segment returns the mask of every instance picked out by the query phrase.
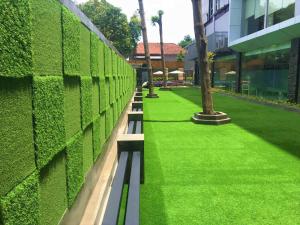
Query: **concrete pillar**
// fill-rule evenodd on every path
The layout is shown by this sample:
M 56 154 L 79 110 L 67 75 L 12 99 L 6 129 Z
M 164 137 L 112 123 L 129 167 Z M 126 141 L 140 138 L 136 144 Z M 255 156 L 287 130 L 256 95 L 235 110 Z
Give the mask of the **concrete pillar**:
M 288 85 L 288 99 L 291 103 L 292 102 L 300 103 L 300 64 L 299 66 L 300 60 L 300 40 L 298 37 L 297 39 L 293 39 L 291 42 L 290 59 L 289 66 Z
M 236 58 L 236 84 L 235 89 L 236 93 L 241 93 L 242 77 L 242 53 L 238 53 L 240 52 L 236 53 L 237 57 Z

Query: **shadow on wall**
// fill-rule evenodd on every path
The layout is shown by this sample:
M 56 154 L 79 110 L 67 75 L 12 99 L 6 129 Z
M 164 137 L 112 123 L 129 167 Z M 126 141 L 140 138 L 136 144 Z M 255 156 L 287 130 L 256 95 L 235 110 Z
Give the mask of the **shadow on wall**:
M 226 112 L 232 118 L 232 122 L 255 135 L 256 135 L 268 142 L 297 157 L 300 158 L 300 139 L 296 136 L 300 134 L 300 116 L 298 113 L 290 112 L 267 106 L 260 105 L 242 100 L 235 99 L 231 97 L 225 97 L 214 93 L 214 104 L 216 110 Z M 189 89 L 183 89 L 179 88 L 177 89 L 173 89 L 172 92 L 192 102 L 197 105 L 201 105 L 200 89 L 193 88 Z M 192 115 L 195 112 L 191 112 Z

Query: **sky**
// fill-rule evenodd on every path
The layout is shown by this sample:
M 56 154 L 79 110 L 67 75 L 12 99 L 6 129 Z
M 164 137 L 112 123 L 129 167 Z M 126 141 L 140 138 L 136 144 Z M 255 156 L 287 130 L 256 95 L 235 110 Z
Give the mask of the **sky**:
M 164 12 L 163 22 L 164 38 L 164 43 L 178 43 L 182 40 L 185 35 L 190 35 L 194 37 L 193 23 L 192 6 L 191 0 L 144 0 L 144 6 L 147 25 L 148 35 L 149 42 L 159 42 L 159 32 L 157 27 L 152 26 L 151 20 L 151 16 L 157 15 L 158 10 L 163 10 Z M 121 8 L 122 12 L 126 14 L 129 19 L 138 8 L 138 0 L 106 0 L 110 3 L 117 7 Z M 85 2 L 88 0 L 76 0 L 77 5 L 79 3 Z

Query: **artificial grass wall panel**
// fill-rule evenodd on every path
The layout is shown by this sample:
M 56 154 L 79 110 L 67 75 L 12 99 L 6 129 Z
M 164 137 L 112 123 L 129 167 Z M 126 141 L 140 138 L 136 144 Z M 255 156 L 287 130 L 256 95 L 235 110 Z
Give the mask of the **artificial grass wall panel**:
M 109 77 L 109 92 L 110 90 L 109 95 L 109 96 L 110 102 L 109 100 L 110 104 L 111 104 L 115 102 L 115 79 L 113 77 Z
M 105 113 L 105 136 L 106 140 L 108 140 L 110 136 L 110 113 L 111 115 L 110 110 L 110 108 L 108 108 Z
M 92 121 L 93 116 L 92 105 L 92 91 L 91 91 L 93 86 L 91 77 L 81 77 L 81 125 L 83 131 Z
M 102 113 L 100 116 L 100 144 L 102 149 L 106 141 L 105 129 L 106 125 L 105 113 Z
M 31 2 L 32 16 L 32 41 L 33 63 L 33 73 L 40 75 L 62 75 L 62 35 L 61 6 L 58 0 L 27 0 Z
M 0 27 L 0 76 L 20 77 L 27 76 L 32 74 L 32 67 L 31 34 L 31 23 L 30 16 L 31 12 L 30 7 L 28 0 L 20 0 L 16 1 L 2 0 L 0 3 L 1 20 Z
M 81 108 L 80 97 L 81 99 L 80 90 L 80 78 L 78 77 L 64 77 L 64 85 L 65 89 L 64 93 L 65 117 L 65 121 L 66 139 L 67 141 L 71 138 L 81 130 Z
M 117 106 L 117 102 L 115 102 L 112 107 L 113 107 L 113 125 L 115 126 L 118 120 L 118 113 Z
M 106 108 L 106 85 L 105 78 L 103 78 L 101 77 L 99 81 L 100 83 L 100 113 L 104 112 Z
M 67 171 L 67 188 L 68 204 L 69 208 L 71 207 L 75 200 L 80 190 L 83 183 L 83 136 L 81 132 L 80 132 L 72 138 L 72 139 L 67 145 L 67 161 L 66 165 Z
M 118 81 L 120 81 L 119 77 L 116 77 L 115 80 L 115 89 L 116 93 L 115 96 L 116 94 L 116 99 L 119 99 L 120 95 L 120 82 Z
M 34 95 L 33 98 L 35 130 L 35 140 L 36 150 L 37 164 L 38 168 L 45 166 L 53 157 L 56 154 L 65 147 L 65 143 L 64 100 L 64 93 L 63 78 L 59 77 L 52 76 L 44 77 L 35 76 L 33 79 L 33 90 Z
M 65 151 L 55 156 L 54 159 L 50 162 L 48 166 L 43 169 L 40 174 L 40 224 L 43 225 L 51 225 L 58 224 L 65 211 L 67 207 L 67 202 L 66 179 L 66 168 Z
M 105 44 L 105 51 L 104 49 L 105 57 L 105 76 L 107 77 L 112 76 L 112 53 L 111 49 L 107 46 Z
M 64 74 L 70 76 L 74 75 L 79 76 L 80 74 L 80 20 L 71 12 L 66 8 L 62 6 L 63 36 L 63 56 Z
M 5 196 L 0 199 L 0 203 L 1 215 L 3 222 L 3 224 L 8 225 L 20 225 L 18 224 L 27 225 L 39 225 L 39 203 L 38 182 L 38 178 L 36 173 L 34 173 L 29 176 L 22 182 L 13 189 Z
M 84 132 L 83 143 L 83 171 L 85 177 L 93 165 L 93 138 L 92 125 L 89 125 Z
M 80 66 L 81 76 L 91 76 L 90 62 L 91 58 L 90 53 L 90 43 L 91 45 L 90 36 L 90 32 L 82 23 L 80 26 Z
M 98 157 L 101 152 L 101 148 L 100 135 L 100 116 L 99 116 L 94 120 L 93 125 L 93 147 L 94 157 L 94 161 L 96 161 Z
M 98 78 L 93 78 L 92 93 L 92 98 L 93 114 L 93 119 L 97 118 L 99 116 L 100 108 L 100 101 L 99 97 L 100 93 L 99 80 Z
M 110 88 L 109 78 L 106 78 L 105 81 L 105 90 L 106 96 L 105 94 L 106 99 L 105 100 L 106 106 L 106 110 L 109 108 L 110 104 L 110 90 L 111 86 Z
M 0 189 L 0 196 L 2 196 L 14 187 L 27 176 L 33 172 L 35 168 L 34 143 L 33 138 L 32 109 L 32 98 L 31 79 L 28 78 L 16 79 L 0 77 L 0 100 L 1 104 L 0 109 L 0 125 L 1 123 L 0 132 L 1 142 L 0 159 L 0 178 L 1 182 Z
M 100 77 L 104 78 L 105 76 L 105 67 L 104 56 L 105 58 L 104 53 L 104 44 L 100 39 L 99 42 L 99 63 Z
M 98 37 L 95 33 L 91 32 L 91 75 L 95 77 L 99 77 L 100 75 L 100 67 L 99 62 L 100 64 L 100 59 L 99 42 L 100 42 Z

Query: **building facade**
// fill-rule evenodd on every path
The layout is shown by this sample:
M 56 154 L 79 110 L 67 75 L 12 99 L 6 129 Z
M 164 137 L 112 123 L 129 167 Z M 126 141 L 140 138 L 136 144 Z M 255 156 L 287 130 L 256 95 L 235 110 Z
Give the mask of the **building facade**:
M 229 10 L 229 39 L 228 43 L 229 47 L 238 53 L 234 60 L 236 63 L 230 78 L 225 77 L 226 81 L 232 81 L 235 90 L 244 94 L 278 100 L 287 100 L 300 103 L 299 82 L 300 23 L 300 0 L 231 0 Z
M 207 1 L 202 1 L 202 12 L 203 20 L 205 28 L 205 32 L 208 40 L 208 51 L 215 53 L 215 60 L 214 64 L 211 69 L 212 73 L 212 77 L 215 85 L 221 87 L 225 87 L 226 79 L 223 79 L 225 73 L 235 70 L 232 65 L 234 65 L 235 56 L 232 50 L 228 48 L 229 18 L 229 0 L 209 0 Z M 200 82 L 200 75 L 199 68 L 197 60 L 197 52 L 195 43 L 193 43 L 186 48 L 187 53 L 185 59 L 185 70 L 189 71 L 193 70 L 194 74 L 194 83 L 199 86 Z
M 184 55 L 185 50 L 178 45 L 174 43 L 164 43 L 165 61 L 166 67 L 170 73 L 171 72 L 177 70 L 183 70 L 184 66 L 183 59 L 179 61 L 178 57 L 179 53 Z M 133 65 L 137 69 L 138 75 L 142 82 L 147 81 L 148 77 L 146 65 L 144 46 L 144 43 L 139 43 L 135 51 L 134 55 L 130 58 L 129 63 Z M 152 68 L 154 73 L 158 71 L 162 71 L 161 54 L 160 43 L 149 43 L 149 49 L 151 61 Z M 162 80 L 164 76 L 160 75 L 155 75 L 155 80 Z

